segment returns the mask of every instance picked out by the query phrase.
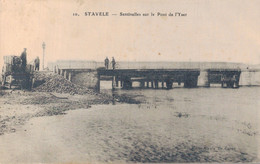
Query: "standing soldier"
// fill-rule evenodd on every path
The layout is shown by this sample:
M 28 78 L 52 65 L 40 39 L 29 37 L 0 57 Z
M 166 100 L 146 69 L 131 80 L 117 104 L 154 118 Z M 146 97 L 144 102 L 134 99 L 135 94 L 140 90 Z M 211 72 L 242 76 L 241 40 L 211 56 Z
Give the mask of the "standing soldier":
M 104 62 L 105 62 L 105 68 L 108 69 L 109 64 L 109 60 L 107 56 Z
M 34 61 L 34 65 L 35 69 L 34 67 L 35 71 L 39 71 L 40 64 L 40 60 L 38 56 L 37 56 L 35 60 Z
M 22 69 L 25 71 L 27 63 L 27 55 L 26 50 L 28 49 L 24 48 L 24 50 L 21 55 L 20 57 L 22 61 Z
M 112 65 L 113 71 L 115 68 L 116 63 L 114 57 L 112 57 Z

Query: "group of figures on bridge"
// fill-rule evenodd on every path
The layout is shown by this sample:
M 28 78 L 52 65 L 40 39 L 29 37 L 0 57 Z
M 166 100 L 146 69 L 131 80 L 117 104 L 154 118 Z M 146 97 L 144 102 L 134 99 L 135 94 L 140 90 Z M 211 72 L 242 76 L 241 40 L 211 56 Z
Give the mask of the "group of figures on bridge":
M 104 61 L 106 70 L 107 69 L 109 69 L 109 60 L 107 56 L 105 60 Z M 111 66 L 112 64 L 112 68 L 114 71 L 116 64 L 114 57 L 112 57 Z

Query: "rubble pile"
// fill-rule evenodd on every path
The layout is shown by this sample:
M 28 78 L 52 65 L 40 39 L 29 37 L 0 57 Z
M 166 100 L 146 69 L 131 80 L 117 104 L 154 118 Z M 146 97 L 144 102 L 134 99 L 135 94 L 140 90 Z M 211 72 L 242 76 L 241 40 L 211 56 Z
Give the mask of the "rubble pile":
M 83 86 L 78 85 L 71 82 L 66 79 L 60 75 L 55 74 L 51 72 L 35 72 L 34 76 L 35 80 L 35 88 L 33 89 L 34 91 L 45 92 L 51 92 L 64 93 L 68 93 L 72 95 L 77 94 L 83 95 L 84 94 L 97 94 L 97 93 Z

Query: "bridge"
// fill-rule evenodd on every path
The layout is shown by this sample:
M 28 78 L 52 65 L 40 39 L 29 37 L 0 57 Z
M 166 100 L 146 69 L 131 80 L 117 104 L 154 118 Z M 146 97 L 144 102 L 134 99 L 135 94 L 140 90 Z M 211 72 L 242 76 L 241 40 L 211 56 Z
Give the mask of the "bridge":
M 91 74 L 91 77 L 84 77 L 90 81 L 94 81 L 95 86 L 91 87 L 99 91 L 100 89 L 100 81 L 112 81 L 112 89 L 115 89 L 116 87 L 120 87 L 124 89 L 128 89 L 133 88 L 133 82 L 138 82 L 140 88 L 152 88 L 157 89 L 161 88 L 172 89 L 173 83 L 177 83 L 179 85 L 184 84 L 183 86 L 186 88 L 194 88 L 198 86 L 198 78 L 203 71 L 204 87 L 210 87 L 211 84 L 221 84 L 221 87 L 226 88 L 238 88 L 241 71 L 240 69 L 207 69 L 203 70 L 199 69 L 118 69 L 112 70 L 114 69 L 97 68 L 99 69 L 57 69 L 55 72 L 63 76 L 67 79 L 71 81 L 75 79 L 81 78 L 82 75 L 87 74 Z M 79 75 L 78 78 L 74 76 Z

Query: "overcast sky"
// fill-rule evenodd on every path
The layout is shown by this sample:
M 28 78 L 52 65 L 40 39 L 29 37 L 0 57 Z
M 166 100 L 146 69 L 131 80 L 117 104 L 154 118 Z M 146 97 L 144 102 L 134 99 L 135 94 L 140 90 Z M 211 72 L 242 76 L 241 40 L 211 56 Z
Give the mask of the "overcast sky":
M 69 0 L 13 0 L 12 2 L 5 0 L 0 0 L 0 56 L 2 61 L 4 55 L 20 55 L 25 47 L 28 49 L 28 57 L 30 61 L 39 55 L 42 59 L 42 41 L 46 43 L 46 61 L 65 60 L 92 60 L 103 61 L 106 56 L 110 57 L 114 56 L 116 60 L 133 61 L 218 61 L 241 62 L 251 64 L 260 64 L 260 0 L 191 0 L 184 1 L 162 0 Z M 119 17 L 119 12 L 155 13 L 159 12 L 163 13 L 176 12 L 187 13 L 187 17 L 160 17 L 156 16 L 140 17 Z M 109 12 L 110 16 L 106 17 L 94 17 L 84 16 L 85 11 L 94 11 Z M 71 16 L 74 12 L 80 13 L 79 17 Z M 112 16 L 112 14 L 118 14 L 117 16 Z

